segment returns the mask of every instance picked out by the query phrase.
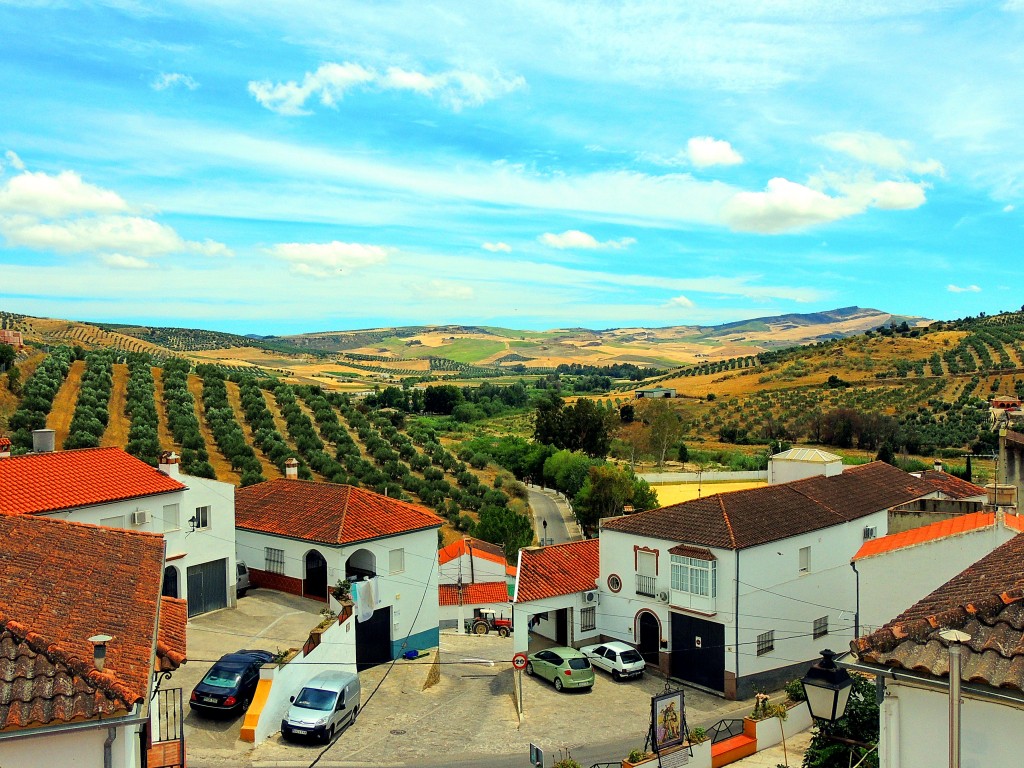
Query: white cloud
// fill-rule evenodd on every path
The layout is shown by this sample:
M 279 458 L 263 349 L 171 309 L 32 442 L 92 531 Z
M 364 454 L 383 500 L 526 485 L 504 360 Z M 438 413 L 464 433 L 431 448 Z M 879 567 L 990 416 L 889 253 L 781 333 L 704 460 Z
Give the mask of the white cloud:
M 296 271 L 302 274 L 324 277 L 334 273 L 354 270 L 386 262 L 390 249 L 381 246 L 333 241 L 329 243 L 281 243 L 270 248 L 269 252 L 279 258 L 292 262 Z
M 728 141 L 718 140 L 708 136 L 690 138 L 687 144 L 687 155 L 691 163 L 698 168 L 703 168 L 718 165 L 735 165 L 743 162 L 743 158 L 731 145 Z
M 765 192 L 739 192 L 723 208 L 723 216 L 727 224 L 734 230 L 773 234 L 803 228 L 817 224 L 838 220 L 862 211 L 863 207 L 847 199 L 831 197 L 825 193 L 783 178 L 773 178 L 768 183 Z
M 473 287 L 452 281 L 446 280 L 433 279 L 424 283 L 417 283 L 410 288 L 416 293 L 424 296 L 433 300 L 440 300 L 469 301 L 474 297 Z
M 151 264 L 142 258 L 116 253 L 102 254 L 99 257 L 100 261 L 109 266 L 116 269 L 128 269 L 133 270 L 150 268 Z
M 8 164 L 15 169 L 21 171 L 25 170 L 25 166 L 23 162 L 17 154 L 10 150 L 5 151 L 5 158 Z M 0 170 L 2 170 L 1 166 Z
M 173 229 L 150 219 L 134 216 L 117 216 L 111 215 L 47 222 L 26 216 L 0 218 L 0 230 L 9 246 L 21 246 L 41 250 L 51 250 L 60 253 L 82 253 L 98 251 L 126 252 L 143 256 L 152 256 L 188 250 L 189 246 Z
M 1005 213 L 1009 213 L 1014 211 L 1016 207 L 1012 204 L 1008 204 L 1003 207 L 1002 211 Z
M 63 171 L 55 176 L 40 172 L 25 172 L 13 177 L 0 187 L 0 213 L 26 213 L 39 216 L 54 217 L 85 213 L 108 213 L 126 210 L 128 204 L 114 192 L 83 182 L 79 175 L 71 171 Z
M 868 132 L 835 132 L 818 138 L 819 143 L 829 148 L 846 154 L 869 165 L 897 172 L 907 171 L 921 175 L 931 174 L 944 175 L 944 169 L 941 163 L 936 159 L 918 160 L 909 159 L 914 147 L 908 141 L 891 139 L 876 133 Z
M 491 100 L 525 87 L 525 80 L 520 76 L 507 77 L 496 73 L 489 76 L 461 70 L 452 70 L 435 74 L 427 74 L 392 66 L 383 74 L 351 62 L 322 64 L 315 72 L 307 72 L 301 82 L 274 83 L 268 80 L 248 82 L 248 90 L 263 107 L 284 115 L 300 115 L 311 114 L 305 105 L 310 98 L 317 97 L 323 105 L 333 107 L 349 90 L 359 86 L 374 86 L 382 90 L 408 91 L 436 98 L 443 104 L 455 111 L 468 107 L 481 105 Z
M 500 242 L 484 242 L 481 247 L 485 250 L 495 253 L 501 252 L 502 253 L 508 253 L 512 252 L 512 247 L 506 243 L 498 241 Z
M 947 286 L 947 291 L 954 293 L 976 293 L 981 292 L 982 289 L 977 285 L 959 286 L 952 284 Z
M 868 188 L 867 193 L 871 206 L 884 210 L 907 210 L 920 207 L 926 200 L 923 185 L 917 183 L 894 181 L 877 182 Z
M 696 304 L 684 295 L 681 295 L 674 297 L 668 301 L 668 305 L 674 307 L 693 308 Z
M 234 251 L 224 244 L 208 238 L 201 242 L 188 242 L 189 250 L 205 256 L 230 258 L 234 256 Z
M 635 238 L 629 237 L 601 242 L 589 234 L 578 230 L 568 230 L 560 234 L 546 233 L 537 238 L 544 244 L 559 249 L 624 249 L 636 243 Z
M 180 73 L 161 73 L 151 84 L 151 88 L 158 91 L 162 91 L 176 86 L 180 86 L 192 91 L 196 90 L 199 86 L 198 82 L 194 80 L 191 76 Z

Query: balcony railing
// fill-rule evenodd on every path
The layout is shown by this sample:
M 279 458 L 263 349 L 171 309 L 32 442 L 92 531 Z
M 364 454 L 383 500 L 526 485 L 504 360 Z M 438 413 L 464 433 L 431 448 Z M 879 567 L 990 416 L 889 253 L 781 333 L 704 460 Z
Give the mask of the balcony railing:
M 637 574 L 636 579 L 636 594 L 644 596 L 653 597 L 657 596 L 656 587 L 656 577 Z

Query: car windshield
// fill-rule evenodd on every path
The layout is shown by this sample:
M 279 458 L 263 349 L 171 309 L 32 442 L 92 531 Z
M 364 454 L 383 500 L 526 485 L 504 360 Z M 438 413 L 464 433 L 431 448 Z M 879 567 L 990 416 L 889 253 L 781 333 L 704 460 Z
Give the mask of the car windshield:
M 591 667 L 589 660 L 585 658 L 571 658 L 567 660 L 570 668 L 577 670 L 587 669 Z
M 293 703 L 298 707 L 323 711 L 332 710 L 337 696 L 336 692 L 312 688 L 303 688 Z
M 635 650 L 629 650 L 627 651 L 623 651 L 620 655 L 621 661 L 625 663 L 633 663 L 643 661 L 642 656 Z
M 214 687 L 225 688 L 235 688 L 241 679 L 241 673 L 237 668 L 221 667 L 216 665 L 211 668 L 203 679 L 203 683 Z

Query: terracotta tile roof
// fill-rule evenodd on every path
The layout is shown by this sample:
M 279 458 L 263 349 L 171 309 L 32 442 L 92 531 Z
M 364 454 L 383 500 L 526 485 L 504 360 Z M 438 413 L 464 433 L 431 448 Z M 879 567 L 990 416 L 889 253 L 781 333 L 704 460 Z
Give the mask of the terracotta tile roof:
M 507 563 L 502 548 L 494 544 L 470 537 L 450 543 L 438 551 L 439 564 L 445 564 L 462 556 L 470 554 L 470 545 L 472 545 L 473 556 L 491 561 L 505 566 Z
M 18 456 L 0 459 L 0 512 L 27 514 L 51 512 L 183 490 L 187 487 L 118 448 L 95 448 Z
M 0 435 L 0 450 L 7 449 L 11 448 L 12 442 L 8 437 Z
M 160 535 L 19 515 L 0 514 L 0 730 L 44 725 L 124 712 L 145 699 L 149 691 L 157 632 L 157 602 L 160 598 L 164 543 Z M 175 638 L 184 631 L 177 606 L 171 608 L 166 635 L 166 664 L 174 669 L 185 647 Z M 114 638 L 107 646 L 106 666 L 101 674 L 93 666 L 93 647 L 87 638 L 102 633 Z
M 509 601 L 507 586 L 506 582 L 491 582 L 464 584 L 462 590 L 462 597 L 463 605 L 474 605 L 500 603 L 505 603 Z M 449 584 L 441 584 L 439 588 L 439 606 L 458 606 L 458 586 Z
M 426 508 L 347 485 L 297 480 L 277 479 L 239 488 L 235 493 L 236 528 L 328 544 L 348 544 L 420 530 L 441 527 L 443 520 Z
M 718 559 L 709 549 L 682 544 L 669 548 L 669 554 L 678 555 L 708 561 Z
M 865 542 L 855 555 L 854 560 L 860 559 L 971 531 L 993 526 L 995 522 L 995 513 L 977 512 L 958 516 L 906 531 L 877 538 Z
M 171 671 L 187 661 L 186 648 L 187 601 L 183 599 L 162 596 L 161 603 L 158 633 L 157 653 L 162 671 Z
M 853 467 L 834 477 L 815 477 L 792 482 L 714 495 L 658 509 L 613 519 L 602 524 L 607 529 L 700 546 L 730 549 L 743 549 L 848 522 L 933 493 L 929 484 L 883 462 L 875 462 Z
M 986 495 L 986 489 L 942 471 L 927 470 L 920 473 L 921 479 L 928 483 L 951 499 L 960 499 Z
M 973 639 L 964 645 L 962 679 L 968 682 L 1024 691 L 1024 536 L 1016 536 L 937 589 L 876 632 L 851 642 L 851 649 L 863 661 L 893 668 L 910 670 L 937 678 L 948 677 L 947 645 L 939 636 L 939 630 L 950 628 L 967 632 Z
M 521 550 L 514 602 L 525 602 L 596 589 L 595 583 L 599 575 L 599 538 L 581 541 Z

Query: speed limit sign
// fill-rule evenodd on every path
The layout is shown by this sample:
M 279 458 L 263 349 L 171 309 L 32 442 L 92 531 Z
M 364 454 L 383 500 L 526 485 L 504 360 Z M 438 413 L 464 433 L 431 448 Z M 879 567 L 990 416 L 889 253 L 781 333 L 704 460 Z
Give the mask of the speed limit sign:
M 514 655 L 512 661 L 513 667 L 517 670 L 523 670 L 527 665 L 527 654 L 520 652 Z

